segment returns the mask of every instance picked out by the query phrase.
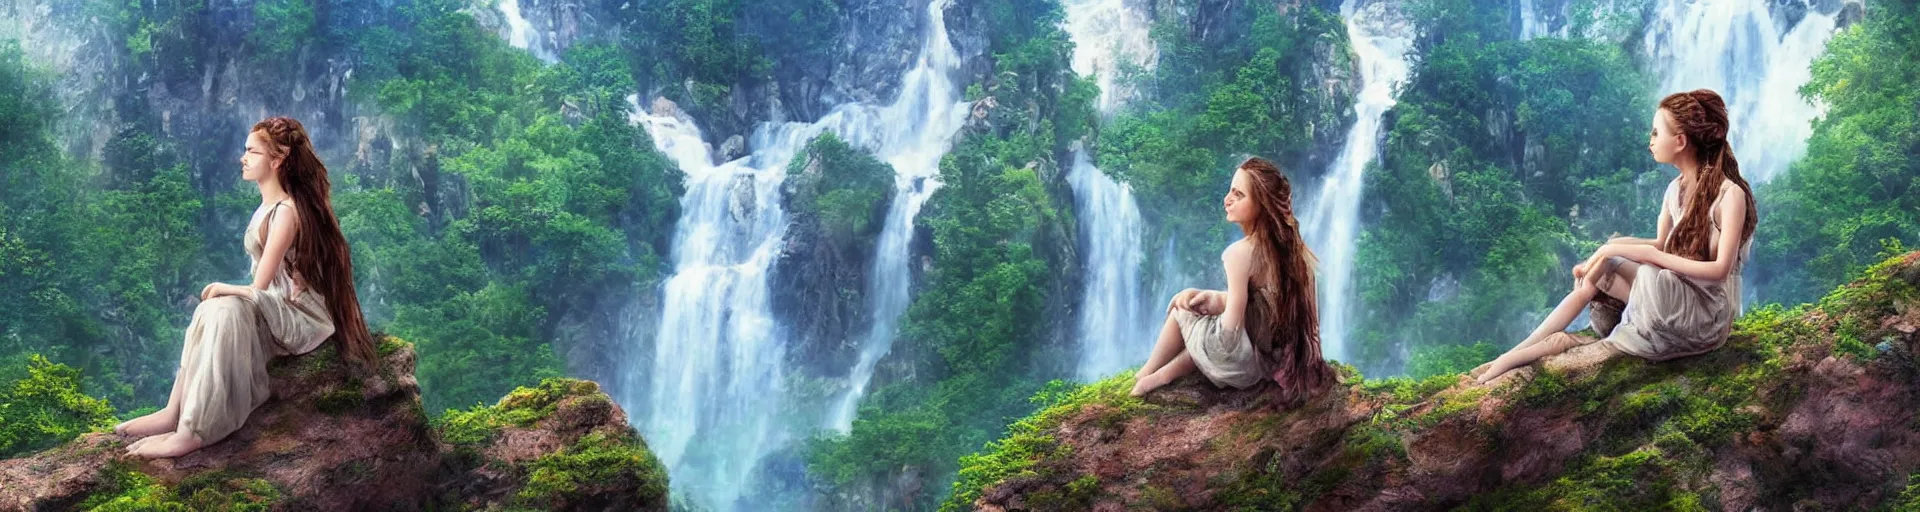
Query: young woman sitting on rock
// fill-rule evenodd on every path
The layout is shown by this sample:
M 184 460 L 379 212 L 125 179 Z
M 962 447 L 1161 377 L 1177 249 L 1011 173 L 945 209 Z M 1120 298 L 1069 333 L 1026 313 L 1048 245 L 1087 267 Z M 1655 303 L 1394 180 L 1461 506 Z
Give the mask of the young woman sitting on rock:
M 186 332 L 180 366 L 166 407 L 156 412 L 115 426 L 115 433 L 142 437 L 126 448 L 131 455 L 153 458 L 179 457 L 222 439 L 240 428 L 252 411 L 270 398 L 267 362 L 273 356 L 306 354 L 331 337 L 340 340 L 342 355 L 366 367 L 375 360 L 374 344 L 358 308 L 349 250 L 330 202 L 330 185 L 327 173 L 301 124 L 291 118 L 275 117 L 260 121 L 250 130 L 240 162 L 243 179 L 255 182 L 262 200 L 244 231 L 243 245 L 250 258 L 253 281 L 248 287 L 216 282 L 206 286 Z
M 1595 329 L 1604 337 L 1600 342 L 1621 352 L 1657 361 L 1699 354 L 1718 348 L 1728 337 L 1740 300 L 1740 271 L 1748 253 L 1757 218 L 1752 193 L 1726 140 L 1730 125 L 1723 98 L 1711 90 L 1701 89 L 1667 96 L 1660 102 L 1651 130 L 1649 149 L 1656 161 L 1676 166 L 1681 173 L 1666 189 L 1655 239 L 1615 238 L 1596 251 L 1589 259 L 1573 268 L 1575 287 L 1528 338 L 1484 367 L 1477 376 L 1478 383 L 1490 382 L 1511 370 L 1547 356 L 1562 353 L 1585 341 L 1563 332 L 1582 308 L 1592 303 Z
M 1257 157 L 1248 159 L 1237 168 L 1223 203 L 1226 220 L 1239 225 L 1246 237 L 1228 246 L 1222 255 L 1227 281 L 1227 291 L 1186 289 L 1173 297 L 1168 307 L 1168 316 L 1148 361 L 1137 373 L 1132 395 L 1141 396 L 1197 369 L 1217 386 L 1247 389 L 1270 377 L 1278 385 L 1281 404 L 1297 403 L 1329 387 L 1335 378 L 1332 368 L 1322 359 L 1313 273 L 1314 257 L 1305 245 L 1291 207 L 1291 190 L 1288 178 L 1271 162 Z

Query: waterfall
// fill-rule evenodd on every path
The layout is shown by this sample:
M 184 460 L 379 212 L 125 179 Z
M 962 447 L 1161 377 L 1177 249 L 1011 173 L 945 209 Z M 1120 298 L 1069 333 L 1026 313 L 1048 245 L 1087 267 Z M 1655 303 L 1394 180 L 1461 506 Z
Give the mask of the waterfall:
M 1101 92 L 1097 106 L 1103 113 L 1111 113 L 1133 96 L 1134 92 L 1123 80 L 1125 74 L 1134 69 L 1147 72 L 1156 63 L 1158 54 L 1150 33 L 1151 23 L 1139 10 L 1126 5 L 1126 0 L 1064 0 L 1063 5 L 1065 17 L 1063 28 L 1075 45 L 1070 66 L 1076 73 L 1094 78 Z
M 793 436 L 776 419 L 785 395 L 786 339 L 776 331 L 769 305 L 768 273 L 777 256 L 788 223 L 778 196 L 788 162 L 820 128 L 798 123 L 764 124 L 753 133 L 754 154 L 734 161 L 715 164 L 697 126 L 670 108 L 656 108 L 652 115 L 639 112 L 637 96 L 628 97 L 636 111 L 632 119 L 650 134 L 658 150 L 680 165 L 688 181 L 670 252 L 675 272 L 664 284 L 663 312 L 652 345 L 652 368 L 621 368 L 629 392 L 621 405 L 628 411 L 646 411 L 635 418 L 654 452 L 668 469 L 676 491 L 707 507 L 731 510 L 760 460 Z M 636 402 L 638 392 L 645 389 L 644 402 Z
M 1140 282 L 1140 269 L 1144 256 L 1142 237 L 1144 223 L 1130 187 L 1119 183 L 1094 166 L 1082 145 L 1073 145 L 1073 164 L 1066 179 L 1074 193 L 1085 275 L 1077 318 L 1079 357 L 1075 378 L 1087 383 L 1142 362 L 1153 344 L 1158 324 L 1146 321 L 1155 317 Z M 1121 77 L 1129 69 L 1149 70 L 1157 59 L 1157 51 L 1150 36 L 1150 22 L 1137 10 L 1128 7 L 1122 0 L 1069 0 L 1064 3 L 1064 28 L 1074 43 L 1072 67 L 1076 73 L 1094 78 L 1101 92 L 1096 106 L 1109 116 L 1133 94 Z
M 1520 28 L 1519 33 L 1521 39 L 1531 39 L 1541 37 L 1557 37 L 1564 38 L 1568 36 L 1568 27 L 1560 18 L 1564 17 L 1564 13 L 1542 13 L 1536 4 L 1539 0 L 1520 0 L 1518 4 Z
M 504 16 L 508 31 L 504 38 L 514 47 L 528 50 L 543 61 L 550 62 L 557 62 L 558 58 L 544 43 L 538 32 L 522 14 L 518 0 L 500 0 L 498 8 Z
M 1308 243 L 1318 258 L 1320 279 L 1318 285 L 1324 354 L 1330 359 L 1347 360 L 1350 354 L 1347 345 L 1353 297 L 1352 275 L 1365 169 L 1378 153 L 1382 115 L 1396 103 L 1392 95 L 1395 86 L 1408 78 L 1410 70 L 1407 54 L 1411 47 L 1413 31 L 1411 25 L 1383 1 L 1357 6 L 1358 0 L 1345 0 L 1341 9 L 1363 84 L 1354 106 L 1357 118 L 1348 132 L 1341 152 L 1316 193 L 1312 197 L 1301 219 Z
M 697 126 L 668 104 L 643 112 L 637 95 L 628 97 L 635 111 L 632 120 L 646 128 L 658 150 L 676 162 L 688 177 L 673 241 L 673 274 L 663 286 L 664 305 L 655 339 L 632 341 L 643 353 L 651 340 L 651 368 L 621 368 L 627 379 L 622 407 L 647 414 L 635 420 L 671 475 L 676 494 L 705 509 L 740 510 L 745 490 L 765 487 L 751 480 L 761 460 L 821 422 L 845 432 L 877 362 L 889 350 L 899 316 L 908 304 L 909 265 L 907 259 L 916 214 L 937 187 L 938 163 L 969 112 L 950 76 L 961 62 L 948 38 L 943 15 L 949 0 L 934 0 L 928 10 L 928 31 L 916 65 L 904 76 L 899 97 L 890 105 L 843 104 L 813 123 L 767 123 L 756 128 L 750 140 L 752 155 L 715 164 Z M 849 390 L 834 411 L 802 411 L 797 425 L 786 404 L 787 341 L 772 320 L 768 289 L 769 269 L 778 256 L 788 223 L 778 195 L 787 165 L 816 135 L 828 130 L 873 153 L 895 169 L 897 191 L 877 246 L 870 291 L 876 319 L 850 377 Z
M 1117 183 L 1089 162 L 1086 152 L 1075 147 L 1073 165 L 1067 177 L 1075 195 L 1086 272 L 1077 325 L 1081 351 L 1076 377 L 1083 382 L 1098 380 L 1122 369 L 1138 365 L 1146 356 L 1154 340 L 1157 325 L 1143 321 L 1152 318 L 1144 305 L 1139 275 L 1143 257 L 1141 216 L 1130 188 Z
M 1804 153 L 1812 122 L 1823 110 L 1800 96 L 1797 90 L 1811 79 L 1810 63 L 1824 51 L 1826 42 L 1836 31 L 1836 12 L 1820 13 L 1809 7 L 1797 23 L 1775 16 L 1768 0 L 1660 0 L 1644 41 L 1644 51 L 1661 79 L 1659 95 L 1701 88 L 1714 89 L 1726 101 L 1732 126 L 1728 139 L 1740 160 L 1743 174 L 1757 186 L 1779 175 Z
M 867 148 L 896 171 L 896 191 L 875 250 L 868 292 L 875 320 L 862 345 L 860 356 L 849 375 L 850 387 L 828 416 L 827 426 L 842 433 L 848 432 L 879 360 L 890 351 L 900 319 L 909 304 L 910 269 L 908 258 L 914 234 L 914 221 L 927 198 L 938 188 L 937 174 L 940 160 L 950 148 L 953 136 L 964 125 L 969 109 L 952 77 L 962 60 L 951 44 L 943 14 L 950 0 L 935 0 L 928 6 L 928 29 L 914 67 L 904 75 L 899 95 L 892 104 L 877 108 L 857 104 L 840 107 L 821 121 L 854 144 Z

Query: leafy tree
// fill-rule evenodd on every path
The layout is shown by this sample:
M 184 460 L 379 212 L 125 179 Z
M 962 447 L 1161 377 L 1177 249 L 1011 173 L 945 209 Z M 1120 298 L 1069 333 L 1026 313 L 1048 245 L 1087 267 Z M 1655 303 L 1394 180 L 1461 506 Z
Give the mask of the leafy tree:
M 1813 301 L 1832 288 L 1858 277 L 1865 268 L 1878 262 L 1883 240 L 1903 241 L 1908 247 L 1920 242 L 1920 162 L 1920 113 L 1913 108 L 1920 96 L 1913 86 L 1920 78 L 1920 9 L 1911 0 L 1876 3 L 1866 19 L 1835 35 L 1827 44 L 1827 52 L 1812 64 L 1812 79 L 1800 91 L 1827 107 L 1826 115 L 1815 120 L 1806 155 L 1784 174 L 1756 190 L 1761 219 L 1754 242 L 1753 265 L 1757 274 L 1748 286 L 1756 286 L 1765 300 L 1792 303 Z
M 34 354 L 0 368 L 0 458 L 9 458 L 28 454 L 58 445 L 90 430 L 109 427 L 114 423 L 113 409 L 107 401 L 87 396 L 80 391 L 81 384 L 80 371 L 65 365 L 53 363 L 43 356 Z

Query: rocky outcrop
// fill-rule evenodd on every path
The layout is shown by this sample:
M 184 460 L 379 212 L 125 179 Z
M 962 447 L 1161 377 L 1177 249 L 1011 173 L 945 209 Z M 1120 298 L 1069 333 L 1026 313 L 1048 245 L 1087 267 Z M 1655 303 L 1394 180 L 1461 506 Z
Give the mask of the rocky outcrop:
M 0 461 L 0 510 L 65 510 L 102 506 L 147 509 L 182 505 L 195 510 L 226 509 L 242 505 L 280 510 L 422 510 L 456 506 L 477 508 L 608 509 L 666 510 L 666 473 L 627 423 L 623 412 L 591 381 L 551 379 L 534 388 L 520 388 L 494 406 L 449 413 L 441 430 L 429 425 L 412 372 L 416 354 L 409 343 L 384 337 L 378 371 L 371 375 L 352 375 L 329 344 L 306 355 L 278 359 L 270 365 L 274 398 L 254 411 L 240 431 L 201 450 L 173 459 L 141 460 L 124 455 L 124 446 L 134 440 L 106 432 L 88 433 L 64 445 L 31 456 Z
M 1345 367 L 1345 382 L 1299 409 L 1274 410 L 1264 391 L 1221 391 L 1192 376 L 1141 400 L 1127 397 L 1128 379 L 1121 377 L 1050 398 L 1053 405 L 1014 425 L 1008 436 L 965 461 L 951 506 L 983 510 L 1258 509 L 1341 510 L 1438 510 L 1459 507 L 1673 509 L 1865 509 L 1920 506 L 1920 365 L 1920 252 L 1890 259 L 1819 303 L 1789 310 L 1771 306 L 1747 312 L 1725 347 L 1705 355 L 1655 364 L 1592 343 L 1503 377 L 1488 386 L 1473 386 L 1468 375 L 1364 380 Z
M 780 254 L 771 271 L 772 314 L 790 337 L 795 364 L 810 375 L 841 377 L 854 366 L 873 321 L 868 281 L 876 243 L 894 196 L 893 169 L 829 134 L 809 144 L 805 152 L 794 160 L 781 187 L 782 208 L 788 212 L 789 224 Z

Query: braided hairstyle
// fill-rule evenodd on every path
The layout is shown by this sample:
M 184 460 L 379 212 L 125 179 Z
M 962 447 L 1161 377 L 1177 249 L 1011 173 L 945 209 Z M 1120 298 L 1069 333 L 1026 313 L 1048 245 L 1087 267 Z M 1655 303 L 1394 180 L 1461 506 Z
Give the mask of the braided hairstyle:
M 334 339 L 342 345 L 341 355 L 347 360 L 369 366 L 376 358 L 374 343 L 360 311 L 354 284 L 351 254 L 330 202 L 330 184 L 326 167 L 319 159 L 304 128 L 297 120 L 287 117 L 272 117 L 254 124 L 250 132 L 261 132 L 263 138 L 272 143 L 267 149 L 274 157 L 285 157 L 274 171 L 281 185 L 294 200 L 301 223 L 293 242 L 291 257 L 286 268 L 292 278 L 307 288 L 321 293 L 335 325 Z
M 1726 139 L 1730 126 L 1726 105 L 1718 94 L 1707 88 L 1667 95 L 1660 103 L 1660 108 L 1668 112 L 1676 132 L 1682 134 L 1691 148 L 1693 157 L 1702 165 L 1691 182 L 1682 182 L 1681 195 L 1686 198 L 1684 215 L 1663 249 L 1667 252 L 1698 261 L 1709 261 L 1715 257 L 1710 250 L 1713 215 L 1710 209 L 1717 199 L 1725 180 L 1732 180 L 1747 196 L 1745 221 L 1743 228 L 1742 245 L 1752 237 L 1757 225 L 1757 213 L 1750 184 L 1740 175 L 1738 162 Z
M 1292 209 L 1290 181 L 1274 163 L 1254 156 L 1241 164 L 1238 169 L 1246 171 L 1254 184 L 1247 193 L 1259 209 L 1252 222 L 1246 224 L 1245 234 L 1253 248 L 1254 269 L 1251 280 L 1259 286 L 1253 287 L 1263 300 L 1253 304 L 1266 332 L 1252 333 L 1257 347 L 1272 365 L 1280 406 L 1297 405 L 1330 387 L 1334 381 L 1334 370 L 1322 359 L 1318 312 L 1313 270 L 1317 260 L 1305 243 Z

